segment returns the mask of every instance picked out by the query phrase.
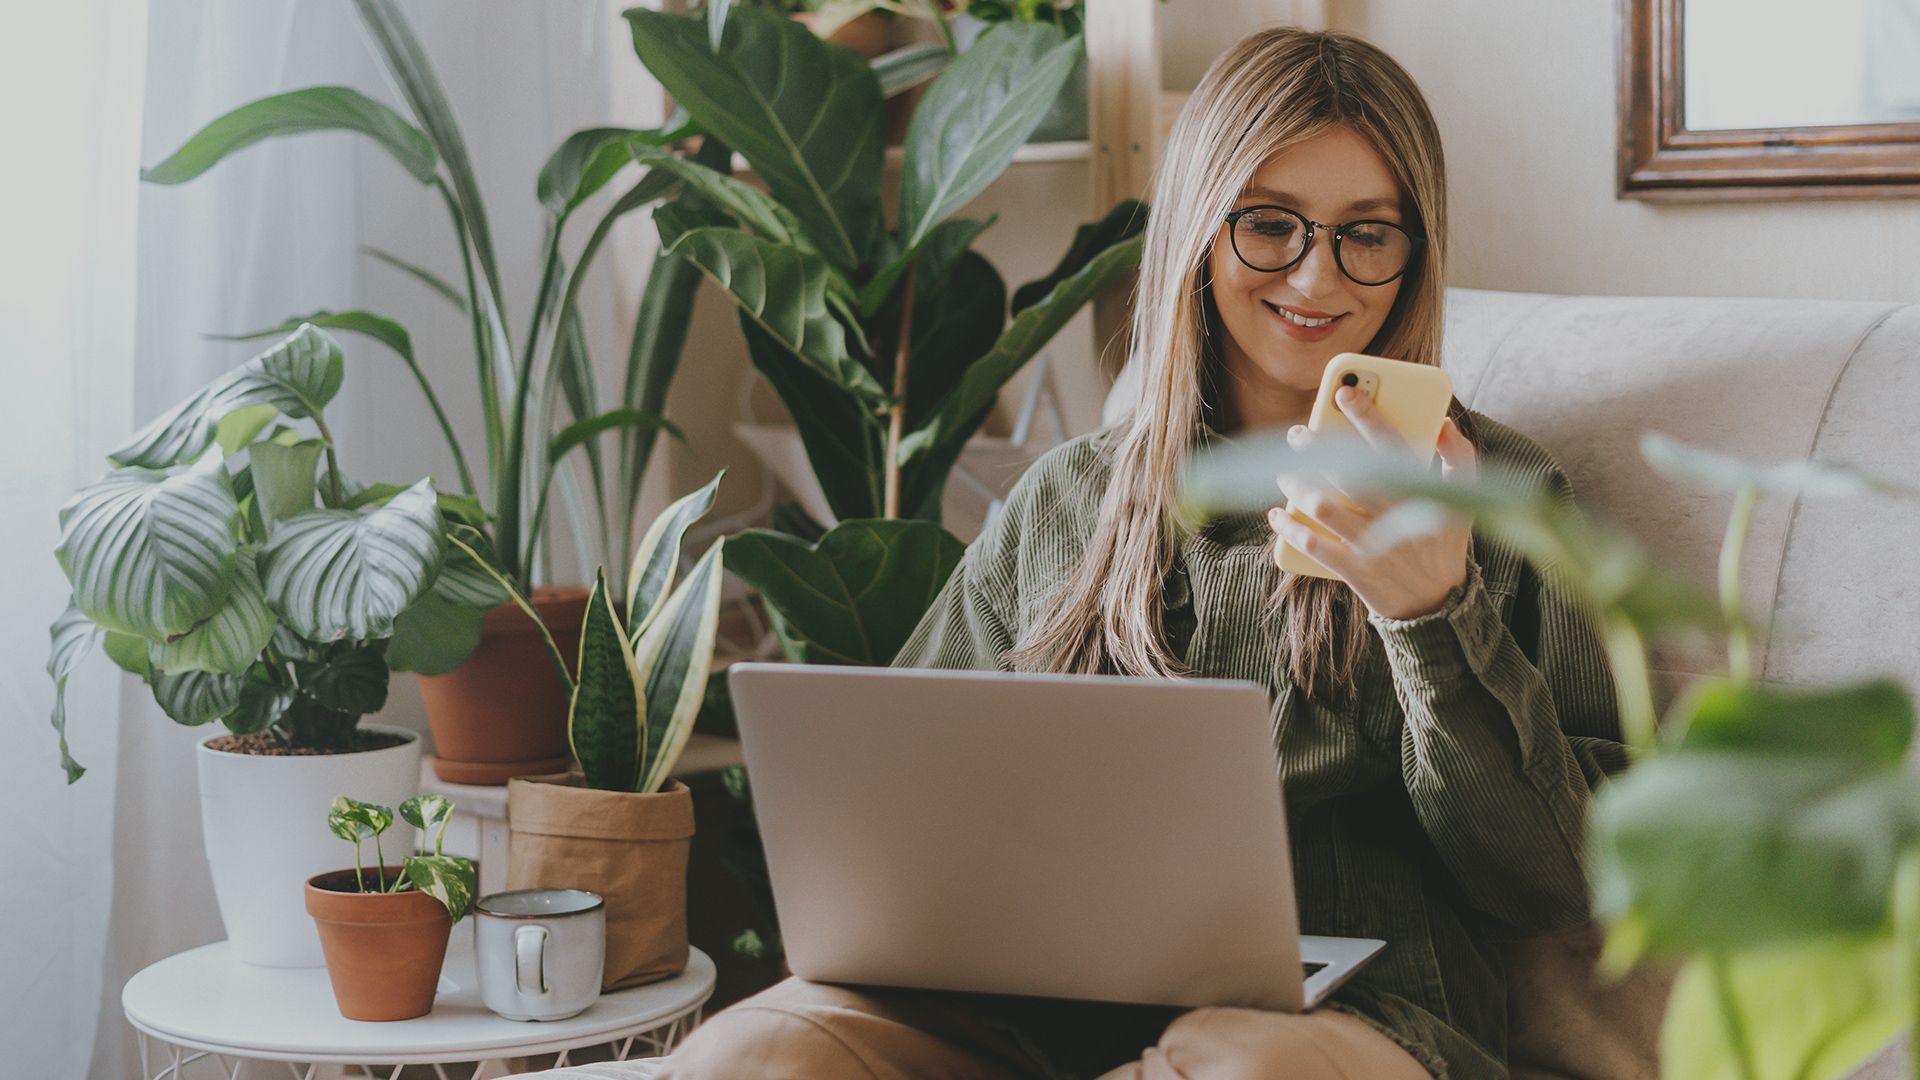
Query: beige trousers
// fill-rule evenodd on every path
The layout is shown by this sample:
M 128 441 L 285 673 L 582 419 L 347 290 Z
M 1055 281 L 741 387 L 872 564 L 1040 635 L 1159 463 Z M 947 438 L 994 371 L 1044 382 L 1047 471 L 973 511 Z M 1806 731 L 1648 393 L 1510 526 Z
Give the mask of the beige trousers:
M 659 1080 L 1002 1080 L 1032 1075 L 1013 1038 L 950 1006 L 954 997 L 933 992 L 853 989 L 790 978 L 719 1013 L 697 1028 L 666 1062 Z M 1429 1073 L 1391 1039 L 1355 1017 L 1328 1010 L 1290 1014 L 1234 1008 L 1200 1008 L 1181 1013 L 1162 1029 L 1156 1043 L 1143 1035 L 1137 1059 L 1105 1072 L 1098 1080 L 1427 1080 Z

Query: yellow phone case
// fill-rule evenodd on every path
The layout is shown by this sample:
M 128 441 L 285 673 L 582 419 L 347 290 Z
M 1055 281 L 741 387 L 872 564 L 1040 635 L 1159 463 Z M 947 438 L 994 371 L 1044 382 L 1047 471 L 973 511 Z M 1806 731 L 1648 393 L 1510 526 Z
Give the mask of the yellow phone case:
M 1315 433 L 1363 438 L 1334 401 L 1334 395 L 1349 373 L 1401 436 L 1430 462 L 1452 398 L 1451 378 L 1439 367 L 1353 353 L 1336 355 L 1325 370 L 1307 425 Z M 1316 561 L 1284 542 L 1276 543 L 1275 561 L 1282 571 L 1324 578 L 1337 577 Z M 1286 511 L 1298 521 L 1331 539 L 1335 536 L 1316 521 L 1290 508 Z

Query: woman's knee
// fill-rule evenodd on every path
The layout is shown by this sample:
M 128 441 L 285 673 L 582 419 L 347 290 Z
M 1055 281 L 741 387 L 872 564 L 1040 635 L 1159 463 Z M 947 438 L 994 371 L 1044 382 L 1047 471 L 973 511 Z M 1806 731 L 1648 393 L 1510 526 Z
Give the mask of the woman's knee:
M 1236 1008 L 1200 1008 L 1182 1015 L 1169 1026 L 1156 1047 L 1150 1048 L 1142 1059 L 1141 1080 L 1260 1080 L 1281 1075 L 1292 1080 L 1428 1080 L 1430 1074 L 1400 1046 L 1380 1031 L 1352 1016 L 1327 1010 L 1295 1014 Z

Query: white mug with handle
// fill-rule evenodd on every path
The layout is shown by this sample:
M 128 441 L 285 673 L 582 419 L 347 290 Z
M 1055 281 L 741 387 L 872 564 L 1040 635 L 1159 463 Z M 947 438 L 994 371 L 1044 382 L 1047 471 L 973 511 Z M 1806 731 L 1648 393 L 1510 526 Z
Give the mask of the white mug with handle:
M 586 1010 L 600 994 L 605 954 L 605 906 L 600 895 L 583 890 L 542 888 L 503 892 L 482 897 L 474 906 L 476 967 L 482 1000 L 489 1009 L 505 1018 L 527 1021 L 562 1020 Z

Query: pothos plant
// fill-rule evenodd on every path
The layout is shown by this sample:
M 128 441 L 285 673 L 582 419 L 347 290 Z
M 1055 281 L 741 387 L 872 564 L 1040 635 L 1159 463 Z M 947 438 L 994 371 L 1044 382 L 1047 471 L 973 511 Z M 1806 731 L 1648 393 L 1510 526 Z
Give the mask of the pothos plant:
M 1609 929 L 1601 968 L 1617 974 L 1650 957 L 1682 964 L 1662 1029 L 1662 1074 L 1678 1080 L 1823 1080 L 1845 1076 L 1914 1020 L 1920 999 L 1920 783 L 1904 765 L 1915 734 L 1915 703 L 1898 681 L 1877 679 L 1828 688 L 1760 683 L 1751 671 L 1749 618 L 1740 605 L 1740 563 L 1754 507 L 1764 495 L 1916 497 L 1920 491 L 1809 460 L 1762 468 L 1649 434 L 1642 454 L 1663 476 L 1733 492 L 1735 502 L 1721 551 L 1718 594 L 1667 573 L 1630 537 L 1554 493 L 1484 462 L 1477 481 L 1441 481 L 1409 462 L 1325 444 L 1294 451 L 1279 440 L 1247 438 L 1196 463 L 1184 489 L 1189 516 L 1271 506 L 1276 474 L 1304 474 L 1408 499 L 1360 541 L 1381 547 L 1431 527 L 1439 513 L 1470 513 L 1479 528 L 1515 547 L 1583 602 L 1603 631 L 1634 766 L 1595 792 L 1588 848 L 1596 912 Z M 1727 634 L 1728 674 L 1699 680 L 1658 719 L 1645 644 L 1655 634 L 1704 629 Z
M 238 151 L 267 139 L 319 131 L 355 132 L 368 138 L 444 206 L 450 220 L 462 284 L 384 252 L 371 253 L 460 308 L 468 323 L 485 450 L 476 470 L 415 353 L 412 337 L 400 321 L 371 310 L 315 310 L 272 328 L 232 335 L 244 339 L 276 335 L 301 323 L 370 337 L 392 351 L 411 372 L 446 442 L 468 505 L 482 512 L 468 517 L 490 559 L 523 592 L 532 583 L 555 489 L 573 514 L 573 532 L 583 545 L 582 566 L 596 537 L 608 563 L 631 549 L 640 484 L 660 431 L 682 434 L 660 415 L 685 342 L 699 275 L 685 260 L 663 253 L 653 262 L 628 342 L 619 401 L 602 403 L 577 308 L 585 278 L 620 218 L 663 199 L 672 199 L 685 220 L 703 220 L 699 194 L 680 197 L 680 179 L 671 171 L 647 167 L 597 216 L 571 265 L 562 246 L 575 215 L 609 184 L 635 168 L 633 149 L 679 147 L 710 166 L 725 169 L 729 153 L 718 140 L 688 144 L 699 132 L 678 117 L 657 129 L 594 127 L 569 135 L 540 168 L 534 190 L 546 223 L 530 320 L 515 338 L 487 213 L 457 119 L 423 48 L 394 0 L 354 0 L 353 4 L 406 107 L 405 115 L 349 86 L 312 86 L 248 102 L 211 121 L 141 176 L 151 184 L 180 184 L 194 179 Z M 478 643 L 484 609 L 442 596 L 411 610 L 395 632 L 394 665 L 434 675 L 456 668 Z M 583 453 L 592 493 L 589 506 L 575 485 L 568 460 Z M 571 418 L 555 431 L 555 416 Z
M 221 721 L 235 734 L 270 732 L 285 744 L 328 751 L 352 750 L 358 718 L 385 705 L 395 627 L 422 602 L 486 606 L 505 597 L 490 577 L 465 556 L 447 557 L 446 521 L 478 521 L 481 512 L 469 497 L 437 494 L 428 479 L 407 486 L 357 483 L 342 474 L 324 411 L 344 382 L 344 355 L 330 334 L 305 323 L 279 343 L 217 378 L 159 417 L 109 455 L 110 472 L 77 492 L 60 512 L 59 562 L 73 588 L 70 606 L 53 625 L 49 673 L 57 687 L 52 719 L 69 783 L 85 771 L 68 753 L 63 696 L 66 678 L 97 643 L 120 667 L 144 679 L 165 714 L 188 727 Z
M 688 529 L 712 507 L 721 475 L 705 486 L 675 501 L 652 522 L 633 555 L 619 607 L 602 569 L 598 574 L 582 623 L 576 664 L 570 668 L 547 627 L 527 601 L 501 575 L 500 580 L 540 630 L 569 697 L 569 736 L 588 788 L 648 794 L 662 789 L 686 744 L 705 696 L 717 632 L 725 538 L 717 539 L 683 577 L 679 572 L 682 544 Z M 480 555 L 468 543 L 479 534 L 468 528 L 456 528 L 449 542 L 478 561 Z
M 953 216 L 1002 172 L 1045 114 L 1081 56 L 1082 45 L 1048 24 L 997 25 L 935 78 L 914 112 L 905 141 L 897 216 L 883 214 L 883 81 L 866 62 L 769 10 L 737 9 L 718 21 L 707 22 L 638 8 L 626 12 L 639 58 L 700 128 L 738 150 L 766 190 L 699 162 L 641 146 L 634 156 L 677 177 L 724 217 L 715 223 L 663 205 L 654 218 L 669 252 L 695 267 L 733 298 L 753 364 L 783 399 L 838 523 L 815 543 L 771 530 L 750 530 L 729 541 L 728 566 L 761 592 L 791 658 L 816 662 L 883 664 L 890 660 L 958 559 L 962 545 L 938 524 L 944 483 L 965 445 L 985 420 L 1001 387 L 1095 296 L 1137 268 L 1144 208 L 1131 201 L 1082 229 L 1054 272 L 1009 294 L 996 269 L 971 246 L 993 222 Z
M 356 890 L 362 893 L 395 893 L 414 889 L 442 902 L 456 922 L 466 915 L 476 890 L 477 866 L 471 858 L 443 854 L 444 835 L 454 804 L 442 795 L 422 795 L 404 801 L 398 809 L 400 820 L 424 833 L 437 829 L 432 853 L 404 855 L 400 871 L 389 880 L 379 839 L 395 821 L 394 809 L 338 795 L 329 809 L 328 826 L 335 835 L 354 844 Z M 362 844 L 371 839 L 376 857 L 371 873 L 363 867 Z

